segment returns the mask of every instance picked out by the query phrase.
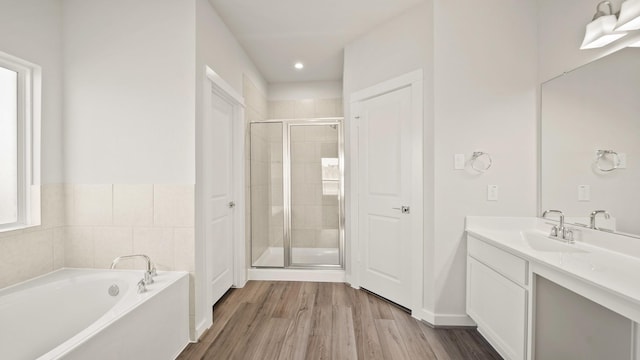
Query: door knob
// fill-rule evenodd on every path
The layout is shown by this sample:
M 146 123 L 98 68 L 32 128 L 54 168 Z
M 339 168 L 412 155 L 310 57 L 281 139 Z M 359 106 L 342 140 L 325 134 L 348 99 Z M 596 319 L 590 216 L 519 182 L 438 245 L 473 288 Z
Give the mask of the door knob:
M 395 208 L 391 208 L 395 210 L 399 210 L 404 214 L 409 214 L 410 212 L 410 207 L 408 206 L 401 206 L 403 207 Z
M 230 208 L 234 208 L 236 204 L 235 203 L 234 201 L 230 201 L 228 204 L 229 209 Z

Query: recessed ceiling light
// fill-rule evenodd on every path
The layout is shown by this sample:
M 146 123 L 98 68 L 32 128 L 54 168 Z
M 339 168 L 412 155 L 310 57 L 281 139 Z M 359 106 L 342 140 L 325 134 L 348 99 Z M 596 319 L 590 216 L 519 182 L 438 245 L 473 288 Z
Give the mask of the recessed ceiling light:
M 299 70 L 303 69 L 304 68 L 304 64 L 300 62 L 296 62 L 294 65 L 295 68 Z

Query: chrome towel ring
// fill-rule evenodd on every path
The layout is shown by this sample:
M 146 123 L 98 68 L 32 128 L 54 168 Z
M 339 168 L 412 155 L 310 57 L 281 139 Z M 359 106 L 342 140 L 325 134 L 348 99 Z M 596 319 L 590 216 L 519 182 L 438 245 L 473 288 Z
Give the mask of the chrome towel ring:
M 605 172 L 610 172 L 619 168 L 621 162 L 618 153 L 612 150 L 596 150 L 596 157 L 595 164 L 598 170 Z
M 487 171 L 492 165 L 492 159 L 490 154 L 481 151 L 473 152 L 471 159 L 469 161 L 471 168 L 478 172 L 483 173 Z

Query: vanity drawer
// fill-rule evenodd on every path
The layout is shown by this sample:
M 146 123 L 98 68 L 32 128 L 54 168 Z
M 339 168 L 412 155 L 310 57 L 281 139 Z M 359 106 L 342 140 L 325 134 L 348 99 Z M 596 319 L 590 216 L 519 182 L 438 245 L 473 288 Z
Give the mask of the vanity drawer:
M 513 281 L 522 285 L 527 285 L 527 261 L 523 259 L 495 247 L 487 243 L 472 236 L 468 236 L 468 254 L 477 260 L 500 273 Z

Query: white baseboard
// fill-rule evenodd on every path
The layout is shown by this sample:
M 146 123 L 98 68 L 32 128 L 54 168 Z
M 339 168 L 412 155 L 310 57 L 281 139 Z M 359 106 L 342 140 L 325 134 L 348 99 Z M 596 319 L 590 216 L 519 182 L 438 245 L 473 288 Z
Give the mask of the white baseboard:
M 204 319 L 197 325 L 195 331 L 196 329 L 195 339 L 191 339 L 191 342 L 197 342 L 204 333 L 205 332 L 211 327 L 213 323 L 211 318 L 207 319 Z
M 337 270 L 295 269 L 255 269 L 253 268 L 248 271 L 248 280 L 273 281 L 299 281 L 322 282 L 328 282 L 345 283 L 345 274 L 344 270 Z
M 433 326 L 438 327 L 438 326 L 447 327 L 449 326 L 454 327 L 477 327 L 476 323 L 466 314 L 437 314 L 429 311 L 425 309 L 420 309 L 416 311 L 412 311 L 412 317 L 426 322 Z

